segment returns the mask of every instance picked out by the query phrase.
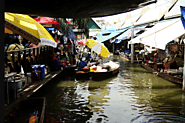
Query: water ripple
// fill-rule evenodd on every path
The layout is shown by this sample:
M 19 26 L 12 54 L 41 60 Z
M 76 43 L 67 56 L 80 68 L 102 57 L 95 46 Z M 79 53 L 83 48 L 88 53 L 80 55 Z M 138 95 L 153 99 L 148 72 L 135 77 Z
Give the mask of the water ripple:
M 131 119 L 131 123 L 139 123 L 137 122 L 146 123 L 160 123 L 158 122 L 163 123 L 161 122 L 170 123 L 183 123 L 185 122 L 185 118 L 177 116 L 171 115 L 167 113 L 163 112 L 158 112 L 154 113 L 145 113 L 135 117 Z

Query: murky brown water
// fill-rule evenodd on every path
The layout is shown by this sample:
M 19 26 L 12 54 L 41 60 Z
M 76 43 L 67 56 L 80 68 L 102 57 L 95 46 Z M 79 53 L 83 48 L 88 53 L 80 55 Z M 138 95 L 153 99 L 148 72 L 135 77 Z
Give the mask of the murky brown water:
M 131 64 L 115 56 L 114 59 L 115 61 L 119 61 L 121 65 L 118 75 L 110 79 L 103 81 L 96 82 L 91 80 L 87 81 L 80 81 L 62 80 L 57 82 L 56 86 L 49 89 L 45 96 L 46 98 L 46 106 L 45 123 L 52 123 L 65 122 L 72 123 L 74 122 L 79 123 L 120 123 L 147 123 L 166 122 L 173 123 L 180 122 L 185 122 L 185 98 L 184 94 L 181 90 L 180 86 L 172 83 L 154 75 L 154 74 L 149 73 L 143 68 L 142 68 L 137 64 Z

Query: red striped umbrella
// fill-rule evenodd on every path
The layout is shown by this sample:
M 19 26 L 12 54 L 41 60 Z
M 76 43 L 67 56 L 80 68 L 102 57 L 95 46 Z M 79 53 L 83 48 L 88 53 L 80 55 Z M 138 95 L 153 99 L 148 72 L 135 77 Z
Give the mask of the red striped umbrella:
M 86 39 L 83 39 L 79 41 L 76 43 L 79 45 L 86 45 Z
M 35 19 L 38 23 L 43 24 L 57 24 L 55 25 L 60 24 L 52 18 L 48 17 L 35 17 L 37 18 L 32 18 Z

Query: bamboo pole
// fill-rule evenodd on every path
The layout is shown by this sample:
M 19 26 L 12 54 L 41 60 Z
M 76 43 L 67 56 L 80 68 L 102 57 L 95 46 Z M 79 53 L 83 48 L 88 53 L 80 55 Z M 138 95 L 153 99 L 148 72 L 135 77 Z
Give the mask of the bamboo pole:
M 184 93 L 185 89 L 185 46 L 184 48 L 184 60 L 183 73 L 183 83 L 182 90 Z

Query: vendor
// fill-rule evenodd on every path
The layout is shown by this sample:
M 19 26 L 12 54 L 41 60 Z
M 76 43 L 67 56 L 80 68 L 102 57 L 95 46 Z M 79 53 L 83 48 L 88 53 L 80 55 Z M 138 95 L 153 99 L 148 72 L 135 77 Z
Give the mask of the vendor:
M 157 70 L 165 68 L 164 67 L 162 63 L 161 59 L 158 55 L 158 53 L 155 53 L 154 56 L 153 60 L 154 64 L 154 70 Z
M 160 63 L 161 61 L 161 59 L 158 55 L 158 53 L 155 53 L 154 56 L 153 60 L 155 64 L 156 63 Z
M 183 56 L 184 56 L 182 51 L 180 49 L 178 53 L 176 56 L 175 61 L 177 66 L 177 70 L 179 67 L 183 67 L 184 63 L 184 62 L 183 58 L 184 60 Z
M 92 53 L 88 52 L 88 56 L 86 58 L 87 62 L 92 62 L 93 58 L 92 60 L 91 54 Z
M 169 53 L 167 56 L 168 57 L 164 59 L 163 64 L 165 68 L 165 70 L 172 69 L 177 69 L 177 66 L 175 60 L 177 55 L 174 55 L 173 60 L 172 57 Z
M 61 69 L 62 65 L 62 63 L 61 65 L 58 58 L 57 60 L 57 55 L 54 51 L 51 55 L 52 60 L 52 64 L 53 64 L 51 69 L 56 70 L 57 70 Z
M 85 59 L 84 56 L 81 60 L 80 58 L 80 62 L 78 66 L 78 71 L 82 71 L 82 70 L 86 65 L 87 67 L 87 62 L 86 64 Z

